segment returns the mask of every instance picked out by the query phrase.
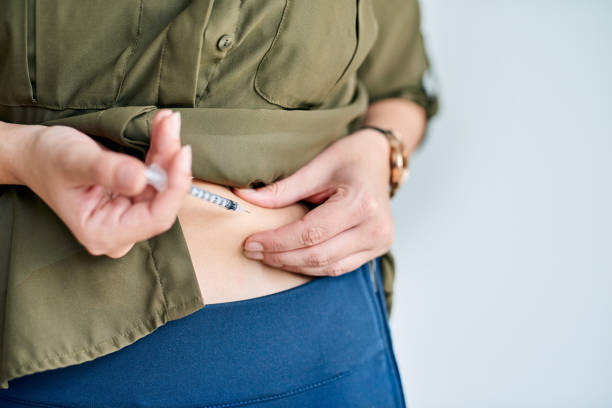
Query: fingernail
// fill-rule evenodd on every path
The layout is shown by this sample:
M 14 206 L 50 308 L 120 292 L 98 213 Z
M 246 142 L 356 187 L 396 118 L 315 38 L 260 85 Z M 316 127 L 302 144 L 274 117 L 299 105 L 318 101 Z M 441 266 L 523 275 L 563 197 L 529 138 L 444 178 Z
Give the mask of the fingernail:
M 181 166 L 183 170 L 187 173 L 191 173 L 192 163 L 192 150 L 190 145 L 186 145 L 182 147 L 181 156 Z
M 246 251 L 245 254 L 245 256 L 251 259 L 259 260 L 263 259 L 263 255 L 262 252 L 252 252 Z
M 118 174 L 118 187 L 121 189 L 130 189 L 134 182 L 136 174 L 138 170 L 134 164 L 130 163 L 124 163 L 119 167 Z
M 251 241 L 247 243 L 246 242 L 245 249 L 248 251 L 263 251 L 264 248 L 263 248 L 262 244 L 258 242 Z
M 252 188 L 241 188 L 236 190 L 240 191 L 238 192 L 244 193 L 248 193 L 246 194 L 253 193 L 256 191 L 256 190 Z
M 163 118 L 172 114 L 172 110 L 168 109 L 161 109 L 157 114 L 159 117 L 159 119 L 163 119 Z

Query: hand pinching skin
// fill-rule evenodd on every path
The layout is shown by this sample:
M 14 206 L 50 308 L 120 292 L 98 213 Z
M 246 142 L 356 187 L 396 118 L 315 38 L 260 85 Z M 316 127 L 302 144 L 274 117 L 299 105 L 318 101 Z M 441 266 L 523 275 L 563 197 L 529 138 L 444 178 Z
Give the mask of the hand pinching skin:
M 394 224 L 390 207 L 388 190 L 389 168 L 389 146 L 385 139 L 373 131 L 365 129 L 339 140 L 291 176 L 257 190 L 237 189 L 236 194 L 248 201 L 264 207 L 278 208 L 303 200 L 319 205 L 295 222 L 272 230 L 255 233 L 244 241 L 245 256 L 285 270 L 311 275 L 327 275 L 336 276 L 354 270 L 369 260 L 387 252 L 394 240 Z

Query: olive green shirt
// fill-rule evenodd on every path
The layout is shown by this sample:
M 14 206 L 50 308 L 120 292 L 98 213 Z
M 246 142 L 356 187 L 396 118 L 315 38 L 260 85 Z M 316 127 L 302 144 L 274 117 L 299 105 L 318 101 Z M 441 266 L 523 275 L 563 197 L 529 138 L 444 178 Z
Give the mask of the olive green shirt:
M 429 67 L 419 28 L 418 0 L 43 0 L 0 0 L 0 120 L 13 123 L 73 126 L 113 149 L 143 158 L 148 148 L 152 116 L 163 106 L 182 112 L 182 142 L 193 147 L 193 176 L 212 182 L 237 187 L 267 184 L 292 174 L 332 143 L 355 130 L 370 102 L 387 97 L 407 98 L 425 107 L 429 117 L 436 112 L 436 98 L 425 91 L 422 78 Z M 90 255 L 49 207 L 25 186 L 3 185 L 0 194 L 0 387 L 8 388 L 8 380 L 36 372 L 80 363 L 119 350 L 168 322 L 185 316 L 205 306 L 178 220 L 168 232 L 138 243 L 121 259 Z M 383 259 L 386 292 L 391 296 L 394 267 L 390 252 Z

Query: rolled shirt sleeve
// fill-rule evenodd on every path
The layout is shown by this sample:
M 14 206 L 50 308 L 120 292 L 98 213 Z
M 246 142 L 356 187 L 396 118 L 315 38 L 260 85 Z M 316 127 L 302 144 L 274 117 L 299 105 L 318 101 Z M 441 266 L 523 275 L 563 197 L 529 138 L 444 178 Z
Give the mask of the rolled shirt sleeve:
M 373 2 L 375 15 L 378 22 L 378 36 L 366 59 L 357 72 L 358 77 L 368 91 L 370 104 L 382 99 L 393 98 L 402 98 L 416 103 L 424 108 L 428 120 L 438 112 L 438 95 L 434 85 L 435 81 L 433 77 L 420 26 L 420 9 L 418 0 L 379 0 Z M 395 259 L 389 250 L 381 258 L 381 273 L 388 313 L 391 313 L 395 272 Z M 419 144 L 420 147 L 427 138 L 427 133 Z
M 420 26 L 420 9 L 418 0 L 383 0 L 374 2 L 374 9 L 378 24 L 378 36 L 374 45 L 363 64 L 358 71 L 358 77 L 365 85 L 369 92 L 371 103 L 388 98 L 403 98 L 414 102 L 420 105 L 425 109 L 428 119 L 435 115 L 438 109 L 438 96 L 432 85 L 433 79 L 430 67 L 430 62 L 426 52 Z

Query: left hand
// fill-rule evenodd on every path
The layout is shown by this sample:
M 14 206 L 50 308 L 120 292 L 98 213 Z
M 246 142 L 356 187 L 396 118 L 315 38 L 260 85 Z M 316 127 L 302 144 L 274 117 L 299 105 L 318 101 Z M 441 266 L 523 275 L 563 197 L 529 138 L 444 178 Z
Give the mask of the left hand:
M 337 276 L 356 269 L 368 261 L 387 252 L 394 239 L 394 225 L 389 200 L 389 146 L 384 136 L 370 129 L 363 129 L 341 139 L 330 146 L 307 164 L 289 177 L 256 190 L 248 189 L 234 189 L 235 193 L 245 200 L 257 205 L 270 208 L 283 207 L 302 200 L 319 205 L 315 207 L 296 222 L 271 230 L 256 233 L 248 237 L 244 242 L 245 255 L 277 268 L 309 275 L 326 275 Z

